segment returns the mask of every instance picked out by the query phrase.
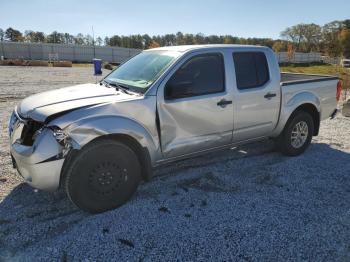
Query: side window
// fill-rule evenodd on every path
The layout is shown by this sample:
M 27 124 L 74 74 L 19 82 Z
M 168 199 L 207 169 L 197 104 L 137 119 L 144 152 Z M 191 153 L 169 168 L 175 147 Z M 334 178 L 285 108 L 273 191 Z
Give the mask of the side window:
M 233 54 L 233 58 L 235 66 L 237 86 L 238 89 L 245 89 L 259 87 L 263 85 L 269 81 L 269 73 L 268 66 L 265 54 L 261 52 L 238 52 Z
M 223 55 L 216 53 L 212 53 L 210 54 L 200 55 L 192 57 L 181 66 L 168 81 L 165 88 L 165 99 L 171 99 L 202 95 L 220 92 L 224 92 L 225 88 L 224 66 Z

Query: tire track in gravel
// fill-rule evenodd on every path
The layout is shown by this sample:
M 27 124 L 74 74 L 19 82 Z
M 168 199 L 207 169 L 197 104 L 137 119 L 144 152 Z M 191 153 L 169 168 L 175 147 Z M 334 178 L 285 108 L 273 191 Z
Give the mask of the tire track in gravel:
M 153 199 L 154 201 L 159 202 L 158 196 L 168 192 L 173 192 L 170 194 L 178 194 L 179 189 L 186 192 L 191 188 L 205 192 L 228 193 L 240 193 L 251 190 L 258 185 L 268 185 L 281 187 L 281 183 L 277 181 L 277 175 L 271 173 L 271 168 L 278 163 L 278 166 L 289 159 L 275 152 L 273 144 L 270 140 L 264 142 L 259 142 L 244 146 L 234 150 L 226 150 L 219 152 L 217 156 L 206 155 L 192 159 L 182 161 L 178 162 L 176 166 L 169 166 L 161 167 L 155 171 L 155 176 L 151 181 L 138 189 L 137 196 Z M 159 191 L 155 191 L 148 188 L 157 183 L 162 183 Z M 238 180 L 249 181 L 248 187 L 243 187 Z M 235 183 L 227 183 L 227 180 L 231 180 Z M 239 151 L 246 152 L 243 154 Z
M 30 95 L 31 94 L 16 94 L 10 95 L 12 94 L 8 95 L 0 94 L 0 102 L 17 101 L 21 100 Z

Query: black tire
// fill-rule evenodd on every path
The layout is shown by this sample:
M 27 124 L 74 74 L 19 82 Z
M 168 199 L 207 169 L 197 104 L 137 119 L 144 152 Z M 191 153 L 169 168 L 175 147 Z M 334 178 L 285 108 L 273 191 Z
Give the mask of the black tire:
M 284 154 L 290 156 L 296 156 L 301 154 L 307 149 L 311 142 L 314 130 L 314 123 L 311 115 L 304 111 L 296 111 L 291 117 L 288 121 L 283 131 L 276 140 L 277 148 Z M 296 139 L 297 138 L 292 138 L 292 131 L 293 133 L 293 137 L 295 136 L 295 132 L 298 128 L 297 129 L 297 124 L 304 126 L 307 125 L 307 135 L 300 135 L 300 140 Z M 295 140 L 298 140 L 301 144 L 297 148 Z M 305 136 L 305 141 L 303 140 Z
M 98 213 L 117 208 L 127 202 L 135 192 L 141 179 L 141 168 L 137 156 L 133 150 L 125 144 L 111 139 L 101 139 L 86 146 L 74 157 L 66 170 L 65 179 L 65 189 L 69 198 L 76 206 L 85 211 L 92 213 Z

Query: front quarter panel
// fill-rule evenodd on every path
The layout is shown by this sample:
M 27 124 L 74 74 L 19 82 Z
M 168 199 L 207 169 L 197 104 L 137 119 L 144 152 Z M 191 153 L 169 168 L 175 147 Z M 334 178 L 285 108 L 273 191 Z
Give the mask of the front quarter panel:
M 53 126 L 57 126 L 64 130 L 81 148 L 94 139 L 106 135 L 111 135 L 116 134 L 129 136 L 135 139 L 143 147 L 148 149 L 152 163 L 160 158 L 160 154 L 159 140 L 156 127 L 155 106 L 156 97 L 147 96 L 139 99 L 115 103 L 109 103 L 88 108 L 79 109 L 64 115 L 50 122 L 49 125 Z
M 105 135 L 120 134 L 129 136 L 133 138 L 140 143 L 141 146 L 148 149 L 152 161 L 159 158 L 159 144 L 145 128 L 141 125 L 135 121 L 121 116 L 106 115 L 108 116 L 88 118 L 75 123 L 65 130 L 73 140 L 81 146 L 85 145 L 94 139 Z

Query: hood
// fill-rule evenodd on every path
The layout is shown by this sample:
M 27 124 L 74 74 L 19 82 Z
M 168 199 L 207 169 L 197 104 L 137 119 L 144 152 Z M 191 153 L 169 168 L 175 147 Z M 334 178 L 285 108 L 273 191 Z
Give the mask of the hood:
M 18 108 L 18 113 L 24 118 L 30 118 L 40 122 L 44 122 L 46 118 L 52 115 L 76 109 L 103 103 L 123 101 L 134 99 L 138 96 L 134 94 L 127 94 L 115 90 L 115 88 L 109 88 L 96 84 L 83 84 L 70 87 L 63 88 L 45 92 L 33 95 L 26 98 L 21 102 Z

